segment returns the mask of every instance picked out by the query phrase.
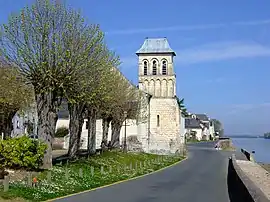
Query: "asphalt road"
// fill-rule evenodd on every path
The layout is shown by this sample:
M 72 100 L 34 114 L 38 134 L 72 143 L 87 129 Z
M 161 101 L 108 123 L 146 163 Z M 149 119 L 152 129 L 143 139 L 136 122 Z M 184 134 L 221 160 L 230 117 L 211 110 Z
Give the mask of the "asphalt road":
M 214 149 L 214 143 L 197 143 L 189 145 L 189 158 L 186 160 L 174 166 L 159 172 L 149 175 L 145 177 L 130 181 L 108 187 L 58 200 L 67 202 L 75 201 L 86 202 L 105 202 L 109 201 L 124 202 L 230 202 L 227 186 L 227 180 L 228 158 L 231 154 L 230 152 L 218 151 Z

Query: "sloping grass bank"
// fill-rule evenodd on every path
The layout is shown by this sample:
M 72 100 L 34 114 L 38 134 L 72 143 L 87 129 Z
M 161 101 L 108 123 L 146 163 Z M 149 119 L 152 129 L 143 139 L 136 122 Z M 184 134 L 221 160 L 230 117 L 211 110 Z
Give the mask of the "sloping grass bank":
M 88 159 L 81 159 L 73 162 L 69 162 L 67 165 L 57 165 L 53 167 L 51 171 L 45 171 L 36 175 L 37 177 L 37 182 L 36 187 L 31 187 L 27 181 L 28 177 L 26 176 L 23 180 L 10 183 L 10 188 L 8 192 L 3 193 L 3 187 L 0 187 L 0 197 L 7 199 L 14 198 L 23 198 L 30 201 L 42 201 L 82 191 L 91 189 L 123 180 L 146 174 L 170 165 L 183 159 L 183 157 L 177 156 L 160 156 L 152 154 L 138 153 L 128 153 L 126 154 L 118 152 L 108 152 L 101 155 L 95 156 Z

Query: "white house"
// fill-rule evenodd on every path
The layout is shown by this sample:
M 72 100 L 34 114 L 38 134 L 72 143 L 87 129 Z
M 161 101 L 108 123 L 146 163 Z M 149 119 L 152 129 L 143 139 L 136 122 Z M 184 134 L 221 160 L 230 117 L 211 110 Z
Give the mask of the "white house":
M 210 120 L 206 114 L 195 114 L 192 116 L 196 116 L 194 117 L 199 120 L 201 125 L 202 125 L 202 138 L 206 140 L 209 140 L 210 138 L 210 130 L 209 132 L 210 124 Z
M 191 114 L 190 116 L 186 118 L 185 122 L 185 126 L 186 134 L 196 134 L 196 139 L 199 140 L 203 140 L 201 139 L 207 140 L 214 139 L 215 135 L 214 126 L 212 122 L 208 116 L 204 114 Z
M 211 139 L 215 139 L 216 136 L 215 131 L 214 124 L 212 120 L 210 120 L 210 125 L 209 130 L 210 136 L 213 138 Z
M 37 134 L 37 116 L 36 107 L 33 103 L 28 109 L 22 110 L 17 111 L 12 120 L 13 129 L 11 133 L 11 137 L 17 137 L 22 135 L 25 134 L 33 136 L 34 138 L 36 138 L 32 135 Z M 28 128 L 29 128 L 32 127 L 32 134 L 28 134 Z
M 193 116 L 189 117 L 186 117 L 185 120 L 185 133 L 188 139 L 191 138 L 199 140 L 202 140 L 203 132 L 203 127 L 201 123 L 200 125 L 200 121 Z

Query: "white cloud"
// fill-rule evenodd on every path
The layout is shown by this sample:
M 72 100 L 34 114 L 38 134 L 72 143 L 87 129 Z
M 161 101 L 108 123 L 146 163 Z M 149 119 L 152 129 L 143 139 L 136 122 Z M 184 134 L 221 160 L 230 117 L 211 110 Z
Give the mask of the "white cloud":
M 174 31 L 184 31 L 195 30 L 206 29 L 217 28 L 222 27 L 227 25 L 224 24 L 207 24 L 203 25 L 184 25 L 167 27 L 151 28 L 142 28 L 134 29 L 118 30 L 114 30 L 106 32 L 105 33 L 109 35 L 125 35 L 142 33 L 155 32 Z
M 239 22 L 235 22 L 231 24 L 236 25 L 257 25 L 270 24 L 270 19 L 265 19 L 267 20 L 255 21 L 244 21 L 240 22 L 242 21 Z
M 233 59 L 238 58 L 247 58 L 265 56 L 270 56 L 270 47 L 264 46 L 256 43 L 232 42 L 221 42 L 223 43 L 208 44 L 194 48 L 179 51 L 178 56 L 175 60 L 180 63 L 189 64 L 216 61 Z
M 175 64 L 194 64 L 208 62 L 228 60 L 239 58 L 250 58 L 257 57 L 270 56 L 270 47 L 261 45 L 257 43 L 251 42 L 246 42 L 230 41 L 228 42 L 222 42 L 206 44 L 191 48 L 178 51 L 176 51 L 177 55 L 175 59 Z M 122 64 L 121 65 L 122 67 L 137 66 L 138 62 L 138 57 L 134 54 L 131 56 L 121 57 Z M 210 82 L 221 82 L 225 79 L 221 78 L 218 78 L 214 81 L 207 81 Z
M 229 107 L 231 109 L 227 111 L 228 116 L 229 115 L 234 115 L 232 114 L 242 113 L 246 111 L 254 110 L 263 109 L 267 108 L 270 109 L 270 102 L 264 102 L 266 103 L 250 104 L 241 104 L 233 105 Z
M 214 29 L 231 26 L 252 26 L 257 25 L 270 24 L 270 19 L 264 19 L 266 20 L 254 21 L 241 21 L 229 23 L 208 24 L 194 25 L 179 25 L 167 27 L 147 28 L 128 29 L 118 30 L 113 30 L 105 32 L 106 34 L 111 35 L 126 35 L 144 33 L 155 32 L 174 31 L 186 31 L 199 30 L 210 29 Z

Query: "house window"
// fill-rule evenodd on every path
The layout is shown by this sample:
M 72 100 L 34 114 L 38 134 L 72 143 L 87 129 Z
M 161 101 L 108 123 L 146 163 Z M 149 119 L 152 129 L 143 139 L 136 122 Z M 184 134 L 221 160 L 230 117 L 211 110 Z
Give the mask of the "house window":
M 166 61 L 163 61 L 162 64 L 162 75 L 166 75 L 167 73 L 167 66 Z
M 157 115 L 157 127 L 161 126 L 160 125 L 160 117 L 161 116 Z
M 21 128 L 20 127 L 20 123 L 21 122 L 17 121 L 17 129 Z
M 147 61 L 144 61 L 144 75 L 147 75 L 147 71 L 148 69 L 147 65 Z
M 152 71 L 153 75 L 157 75 L 157 65 L 156 61 L 153 61 L 153 73 Z

